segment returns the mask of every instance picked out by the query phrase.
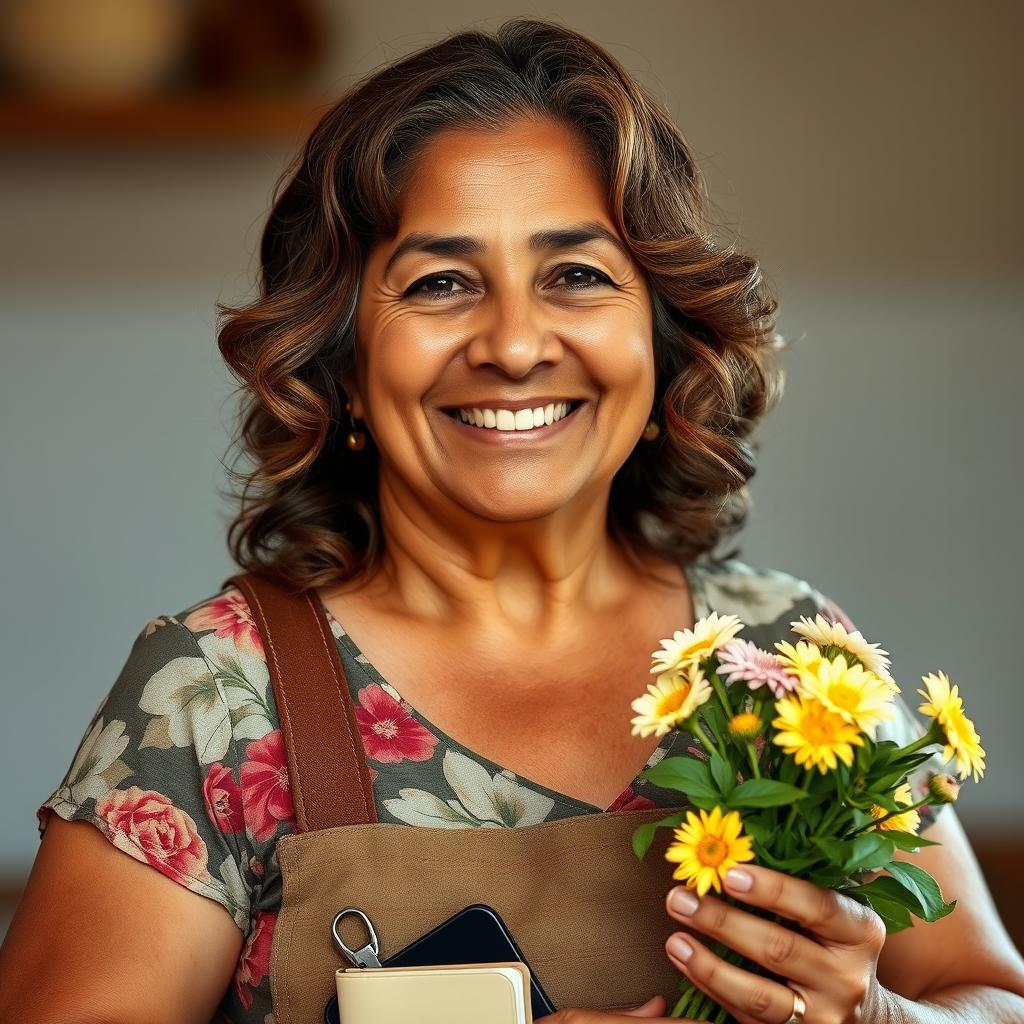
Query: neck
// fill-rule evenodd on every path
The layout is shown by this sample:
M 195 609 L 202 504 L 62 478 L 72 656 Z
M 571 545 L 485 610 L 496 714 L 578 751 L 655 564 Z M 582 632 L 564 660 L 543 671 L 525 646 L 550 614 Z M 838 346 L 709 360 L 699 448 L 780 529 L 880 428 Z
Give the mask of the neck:
M 607 611 L 626 598 L 638 573 L 607 531 L 608 487 L 600 495 L 588 494 L 546 516 L 516 523 L 487 520 L 451 503 L 428 507 L 391 475 L 382 472 L 379 492 L 381 529 L 384 540 L 381 567 L 370 582 L 380 599 L 414 616 L 470 626 L 515 630 L 529 627 L 538 640 L 544 635 L 556 636 L 591 612 Z

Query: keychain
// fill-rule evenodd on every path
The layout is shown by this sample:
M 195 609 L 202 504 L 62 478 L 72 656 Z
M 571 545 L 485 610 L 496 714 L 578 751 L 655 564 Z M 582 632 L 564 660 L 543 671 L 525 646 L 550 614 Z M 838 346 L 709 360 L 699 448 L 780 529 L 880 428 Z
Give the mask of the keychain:
M 364 968 L 381 968 L 382 964 L 379 958 L 380 947 L 377 935 L 370 919 L 362 910 L 354 907 L 346 907 L 335 915 L 331 928 L 334 945 L 354 966 Z M 350 914 L 359 917 L 365 925 L 369 935 L 369 943 L 358 950 L 352 950 L 345 942 L 340 932 L 340 923 L 345 916 Z

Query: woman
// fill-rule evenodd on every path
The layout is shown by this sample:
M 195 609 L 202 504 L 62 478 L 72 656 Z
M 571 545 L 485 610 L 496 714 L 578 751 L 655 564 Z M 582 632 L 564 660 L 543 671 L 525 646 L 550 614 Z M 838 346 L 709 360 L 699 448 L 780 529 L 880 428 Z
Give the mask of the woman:
M 648 680 L 650 650 L 714 606 L 780 631 L 801 611 L 820 611 L 854 629 L 840 609 L 802 579 L 707 553 L 744 522 L 754 461 L 750 433 L 781 392 L 771 298 L 754 261 L 710 240 L 699 173 L 676 127 L 615 61 L 588 40 L 555 24 L 515 19 L 492 35 L 464 32 L 377 72 L 340 101 L 316 128 L 276 202 L 263 238 L 261 295 L 249 308 L 229 310 L 218 343 L 246 390 L 242 438 L 253 463 L 229 537 L 236 560 L 315 592 L 329 617 L 350 684 L 380 819 L 414 826 L 513 827 L 671 801 L 638 775 L 684 736 L 653 741 L 628 734 L 628 705 Z M 3 951 L 2 1020 L 144 1021 L 272 1021 L 268 967 L 281 889 L 276 843 L 295 827 L 277 708 L 267 688 L 267 656 L 241 592 L 233 586 L 145 625 L 62 784 L 39 810 L 43 843 Z M 1024 969 L 1001 925 L 960 825 L 950 808 L 924 819 L 935 845 L 916 855 L 959 907 L 946 919 L 885 939 L 878 918 L 853 901 L 761 867 L 739 872 L 732 895 L 801 924 L 795 932 L 678 888 L 666 893 L 665 911 L 678 926 L 664 955 L 742 1021 L 1010 1022 L 1024 1015 Z M 561 1009 L 552 1024 L 660 1017 L 669 1009 L 660 993 L 628 1014 Z M 720 961 L 696 935 L 720 939 L 792 983 L 769 982 Z M 497 807 L 498 784 L 517 798 Z

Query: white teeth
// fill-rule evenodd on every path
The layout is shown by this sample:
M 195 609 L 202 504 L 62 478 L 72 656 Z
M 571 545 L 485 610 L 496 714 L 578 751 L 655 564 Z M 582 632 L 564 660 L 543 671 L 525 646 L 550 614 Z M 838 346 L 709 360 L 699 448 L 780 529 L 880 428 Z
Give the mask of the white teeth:
M 515 410 L 501 409 L 461 408 L 456 411 L 456 417 L 462 422 L 478 427 L 508 431 L 517 431 L 530 430 L 557 422 L 569 413 L 570 402 L 557 402 L 535 408 Z

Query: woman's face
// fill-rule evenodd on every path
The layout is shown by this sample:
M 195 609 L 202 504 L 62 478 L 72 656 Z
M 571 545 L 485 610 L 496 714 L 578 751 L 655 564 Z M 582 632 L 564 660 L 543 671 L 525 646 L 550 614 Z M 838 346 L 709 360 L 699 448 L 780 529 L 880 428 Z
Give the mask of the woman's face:
M 368 254 L 357 303 L 357 365 L 355 379 L 346 382 L 354 416 L 365 419 L 380 452 L 382 479 L 390 475 L 441 515 L 456 505 L 486 519 L 507 522 L 535 519 L 574 504 L 582 509 L 600 497 L 637 442 L 651 412 L 654 393 L 651 302 L 645 278 L 622 243 L 608 211 L 602 183 L 583 157 L 582 146 L 567 129 L 544 120 L 523 118 L 502 131 L 452 130 L 432 138 L 412 170 L 401 199 L 399 231 Z

